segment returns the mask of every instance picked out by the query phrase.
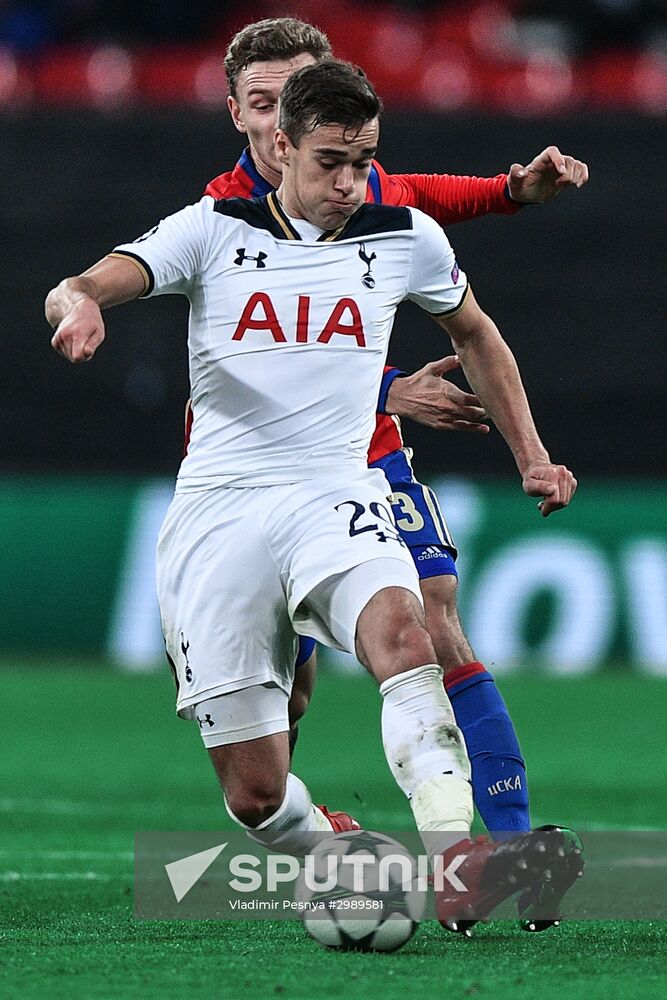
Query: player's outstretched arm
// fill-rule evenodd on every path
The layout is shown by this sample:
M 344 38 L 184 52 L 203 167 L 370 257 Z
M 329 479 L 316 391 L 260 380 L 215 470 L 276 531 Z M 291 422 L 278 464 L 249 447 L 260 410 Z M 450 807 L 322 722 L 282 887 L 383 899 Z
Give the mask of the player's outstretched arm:
M 462 390 L 453 383 L 444 378 L 445 374 L 461 367 L 457 355 L 451 355 L 438 361 L 428 363 L 421 369 L 409 376 L 394 378 L 388 391 L 384 412 L 410 418 L 426 426 L 445 431 L 460 431 L 483 434 L 490 430 L 485 422 L 486 414 L 477 397 Z
M 498 428 L 511 450 L 522 478 L 523 489 L 528 495 L 544 498 L 539 505 L 543 517 L 568 505 L 576 489 L 577 481 L 566 467 L 552 462 L 537 432 L 514 356 L 490 317 L 482 311 L 469 290 L 462 308 L 453 316 L 439 317 L 438 321 L 449 334 L 459 357 L 464 373 L 486 411 Z
M 587 183 L 589 176 L 588 166 L 583 162 L 569 155 L 564 154 L 555 146 L 548 146 L 525 166 L 518 163 L 512 165 L 508 174 L 508 191 L 513 201 L 525 204 L 534 204 L 546 202 L 567 188 L 573 187 L 578 189 Z
M 73 364 L 90 360 L 105 338 L 105 330 L 101 310 L 136 298 L 145 291 L 145 279 L 139 268 L 128 258 L 118 258 L 109 256 L 94 265 L 81 275 L 64 279 L 48 293 L 45 304 L 46 319 L 55 330 L 51 341 L 52 347 Z
M 534 204 L 546 202 L 568 187 L 581 188 L 588 180 L 588 166 L 570 155 L 562 154 L 557 146 L 549 146 L 526 165 L 514 163 L 507 174 L 500 174 L 494 177 L 461 176 L 444 174 L 386 174 L 376 165 L 382 181 L 383 198 L 386 203 L 414 206 L 433 218 L 443 227 L 492 213 L 513 214 L 519 211 L 521 204 Z

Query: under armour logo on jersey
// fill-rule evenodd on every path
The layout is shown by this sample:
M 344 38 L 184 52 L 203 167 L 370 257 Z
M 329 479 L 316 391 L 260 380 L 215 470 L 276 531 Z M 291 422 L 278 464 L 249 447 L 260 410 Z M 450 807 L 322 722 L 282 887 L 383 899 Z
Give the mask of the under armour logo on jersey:
M 233 263 L 241 267 L 246 260 L 255 262 L 257 268 L 266 268 L 265 260 L 267 259 L 267 254 L 260 251 L 257 256 L 253 256 L 245 254 L 245 248 L 237 248 L 237 255 Z
M 377 255 L 373 252 L 370 256 L 367 255 L 365 249 L 365 245 L 361 242 L 359 252 L 359 256 L 366 265 L 367 269 L 361 280 L 365 287 L 372 289 L 375 285 L 375 280 L 371 273 L 372 262 L 376 259 Z
M 196 716 L 200 729 L 203 729 L 204 725 L 208 725 L 209 727 L 213 727 L 214 723 L 210 715 L 211 714 L 206 714 L 203 720 L 198 717 L 200 716 Z

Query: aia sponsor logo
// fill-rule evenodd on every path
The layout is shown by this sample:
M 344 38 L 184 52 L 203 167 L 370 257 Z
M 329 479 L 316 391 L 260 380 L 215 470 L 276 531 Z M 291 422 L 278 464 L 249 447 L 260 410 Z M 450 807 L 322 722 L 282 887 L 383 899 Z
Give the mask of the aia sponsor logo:
M 328 344 L 334 336 L 353 337 L 358 347 L 366 347 L 366 343 L 361 313 L 358 305 L 354 299 L 349 297 L 341 298 L 334 306 L 329 317 L 321 330 L 311 323 L 311 297 L 307 295 L 298 295 L 296 317 L 279 317 L 277 309 L 268 293 L 259 291 L 252 294 L 246 303 L 231 340 L 240 341 L 249 333 L 269 333 L 275 343 L 287 343 L 291 341 L 298 344 L 317 343 Z M 294 334 L 288 337 L 285 332 L 294 330 Z

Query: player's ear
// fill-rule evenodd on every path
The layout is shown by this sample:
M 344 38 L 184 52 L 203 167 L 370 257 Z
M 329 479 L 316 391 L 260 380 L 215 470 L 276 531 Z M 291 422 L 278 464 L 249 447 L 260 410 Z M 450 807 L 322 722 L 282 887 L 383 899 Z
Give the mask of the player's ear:
M 247 130 L 238 101 L 233 96 L 228 96 L 227 101 L 228 108 L 234 125 L 238 131 L 245 134 Z
M 277 158 L 283 164 L 289 163 L 289 158 L 290 150 L 294 147 L 286 133 L 283 129 L 277 128 L 274 134 L 274 145 Z

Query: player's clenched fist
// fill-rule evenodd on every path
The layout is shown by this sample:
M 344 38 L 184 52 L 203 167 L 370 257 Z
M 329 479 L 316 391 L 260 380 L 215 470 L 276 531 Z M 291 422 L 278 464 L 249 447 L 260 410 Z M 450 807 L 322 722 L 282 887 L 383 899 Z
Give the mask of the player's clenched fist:
M 568 505 L 577 487 L 577 481 L 571 471 L 564 466 L 551 463 L 536 463 L 523 472 L 523 490 L 530 496 L 538 496 L 543 498 L 538 506 L 543 516 L 547 516 L 554 511 L 562 509 Z
M 51 343 L 53 348 L 74 364 L 90 360 L 105 338 L 105 329 L 101 309 L 137 298 L 146 288 L 144 272 L 132 261 L 108 255 L 81 275 L 64 279 L 48 294 L 45 304 L 46 319 L 55 331 Z
M 105 329 L 100 310 L 94 301 L 87 299 L 76 303 L 60 322 L 51 341 L 53 348 L 60 353 L 68 360 L 73 363 L 78 363 L 90 360 L 104 339 L 105 335 Z

